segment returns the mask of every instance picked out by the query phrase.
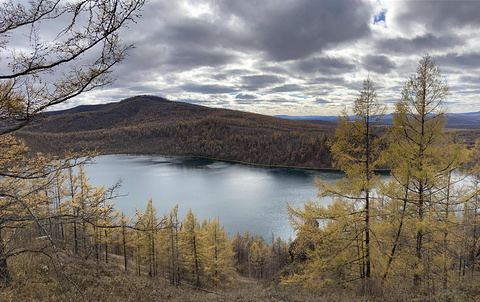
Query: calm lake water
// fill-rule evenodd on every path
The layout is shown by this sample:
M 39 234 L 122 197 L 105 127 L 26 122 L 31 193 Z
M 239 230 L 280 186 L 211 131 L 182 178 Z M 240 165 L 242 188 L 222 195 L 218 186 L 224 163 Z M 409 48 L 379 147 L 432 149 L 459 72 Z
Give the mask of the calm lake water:
M 272 233 L 285 239 L 294 238 L 294 233 L 289 223 L 286 208 L 286 201 L 295 206 L 301 206 L 306 200 L 317 200 L 314 177 L 331 181 L 344 177 L 342 173 L 336 172 L 283 168 L 261 167 L 203 159 L 189 158 L 176 158 L 152 156 L 109 155 L 97 157 L 92 164 L 85 168 L 91 183 L 96 186 L 101 185 L 112 186 L 120 177 L 123 181 L 120 194 L 125 195 L 116 199 L 117 208 L 124 211 L 126 215 L 134 215 L 136 209 L 143 211 L 149 198 L 151 198 L 159 216 L 170 211 L 178 202 L 180 217 L 184 217 L 190 207 L 195 212 L 200 222 L 205 218 L 209 219 L 218 217 L 230 236 L 247 231 L 254 235 L 261 235 L 268 241 Z M 330 202 L 324 199 L 324 203 Z

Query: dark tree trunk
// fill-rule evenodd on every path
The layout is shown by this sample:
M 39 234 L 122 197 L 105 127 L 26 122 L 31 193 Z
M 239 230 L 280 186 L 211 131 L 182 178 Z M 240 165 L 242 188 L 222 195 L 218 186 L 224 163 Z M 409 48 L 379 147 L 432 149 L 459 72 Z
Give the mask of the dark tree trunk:
M 108 245 L 107 238 L 108 240 L 107 235 L 107 229 L 104 230 L 105 238 L 105 262 L 108 263 Z
M 127 266 L 128 262 L 127 257 L 126 242 L 125 225 L 122 225 L 122 234 L 123 244 L 123 248 L 124 264 L 125 272 L 127 272 Z
M 7 264 L 7 259 L 5 258 L 0 258 L 0 284 L 8 284 L 11 280 Z
M 7 259 L 4 254 L 0 259 L 0 285 L 3 284 L 7 284 L 9 283 L 11 279 L 8 268 L 7 261 Z M 2 228 L 0 228 L 0 254 L 3 254 L 4 250 L 2 232 Z

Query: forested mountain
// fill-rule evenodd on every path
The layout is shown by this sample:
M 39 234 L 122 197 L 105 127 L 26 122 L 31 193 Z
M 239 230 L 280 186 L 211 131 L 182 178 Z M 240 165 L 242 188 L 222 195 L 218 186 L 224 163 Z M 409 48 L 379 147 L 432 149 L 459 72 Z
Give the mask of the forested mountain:
M 218 109 L 185 103 L 169 101 L 160 97 L 148 96 L 137 96 L 115 103 L 99 105 L 80 106 L 69 110 L 46 113 L 42 118 L 20 132 L 16 136 L 23 138 L 33 150 L 60 155 L 64 150 L 71 149 L 76 151 L 97 149 L 102 154 L 122 153 L 129 154 L 152 154 L 207 157 L 245 162 L 257 164 L 294 166 L 320 168 L 331 167 L 331 158 L 326 142 L 334 129 L 334 125 L 320 125 L 250 113 L 224 109 Z

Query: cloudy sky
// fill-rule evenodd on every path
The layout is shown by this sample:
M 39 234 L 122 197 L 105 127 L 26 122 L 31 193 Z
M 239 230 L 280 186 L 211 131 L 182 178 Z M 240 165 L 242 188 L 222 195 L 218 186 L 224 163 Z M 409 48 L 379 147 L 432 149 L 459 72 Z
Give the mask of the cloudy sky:
M 85 103 L 102 103 L 120 100 L 137 94 L 151 94 L 174 100 L 272 115 L 282 114 L 295 115 L 337 115 L 344 106 L 349 107 L 357 96 L 365 76 L 370 75 L 378 91 L 380 101 L 390 106 L 399 99 L 401 90 L 407 78 L 414 72 L 418 61 L 428 52 L 439 66 L 451 89 L 448 107 L 450 112 L 463 112 L 480 111 L 480 1 L 440 1 L 329 0 L 151 0 L 143 10 L 141 19 L 122 32 L 123 41 L 137 45 L 124 62 L 116 68 L 117 81 L 112 85 L 78 97 L 70 105 Z

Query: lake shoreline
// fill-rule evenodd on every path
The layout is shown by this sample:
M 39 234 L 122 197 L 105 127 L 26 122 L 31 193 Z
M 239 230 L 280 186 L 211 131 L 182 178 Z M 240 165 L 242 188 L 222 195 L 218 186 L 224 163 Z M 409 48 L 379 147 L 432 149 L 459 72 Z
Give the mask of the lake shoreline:
M 140 156 L 153 156 L 175 158 L 186 158 L 201 159 L 205 159 L 214 161 L 218 161 L 230 163 L 234 163 L 246 165 L 251 166 L 255 166 L 269 168 L 281 168 L 300 169 L 307 170 L 324 171 L 341 172 L 340 170 L 332 168 L 319 168 L 300 166 L 275 165 L 252 163 L 237 160 L 217 158 L 211 157 L 200 156 L 188 155 L 175 155 L 155 154 L 133 153 L 101 153 L 97 156 L 110 155 L 117 155 Z
M 175 158 L 182 158 L 203 159 L 215 161 L 219 161 L 229 163 L 243 164 L 244 165 L 257 167 L 270 168 L 281 168 L 292 169 L 311 170 L 315 171 L 336 172 L 342 172 L 341 170 L 333 168 L 319 168 L 300 166 L 275 165 L 260 164 L 256 163 L 251 163 L 242 161 L 227 159 L 200 156 L 184 155 L 174 155 L 152 154 L 128 153 L 102 153 L 97 156 L 112 155 L 116 155 L 139 156 L 153 156 Z M 391 173 L 389 169 L 376 169 L 375 172 L 381 174 Z

